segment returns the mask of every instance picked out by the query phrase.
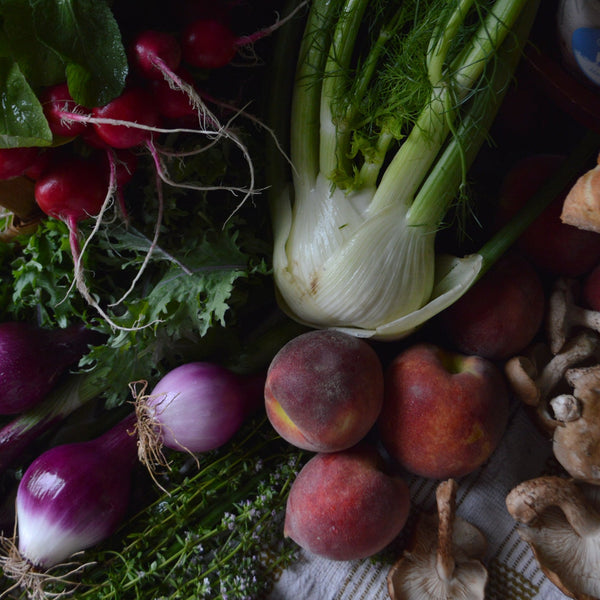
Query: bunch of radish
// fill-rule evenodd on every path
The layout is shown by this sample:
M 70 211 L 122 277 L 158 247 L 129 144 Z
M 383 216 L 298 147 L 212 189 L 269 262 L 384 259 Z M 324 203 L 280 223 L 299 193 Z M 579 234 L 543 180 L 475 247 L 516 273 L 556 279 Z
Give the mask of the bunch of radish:
M 79 224 L 86 219 L 96 219 L 95 233 L 107 209 L 116 204 L 121 218 L 128 219 L 122 191 L 133 176 L 139 155 L 148 153 L 156 172 L 155 184 L 158 208 L 154 235 L 147 259 L 156 246 L 163 215 L 163 184 L 199 191 L 209 189 L 200 183 L 173 181 L 165 165 L 168 159 L 179 158 L 202 152 L 220 141 L 227 141 L 237 148 L 248 170 L 248 185 L 243 187 L 222 187 L 236 195 L 241 195 L 240 206 L 254 191 L 254 167 L 249 151 L 230 122 L 223 124 L 207 104 L 212 103 L 217 108 L 233 108 L 199 91 L 190 69 L 205 76 L 208 72 L 228 66 L 241 48 L 249 48 L 258 40 L 268 35 L 285 21 L 279 20 L 273 25 L 249 35 L 237 36 L 226 17 L 228 10 L 218 12 L 208 11 L 184 27 L 178 34 L 154 29 L 141 30 L 132 36 L 128 51 L 130 69 L 127 83 L 121 94 L 103 106 L 84 107 L 74 101 L 65 82 L 52 86 L 40 92 L 40 100 L 56 144 L 50 148 L 15 148 L 0 150 L 0 180 L 22 176 L 35 180 L 35 200 L 45 215 L 64 221 L 68 228 L 74 264 L 74 283 L 84 298 L 115 328 L 119 328 L 101 308 L 86 286 L 81 258 L 86 246 L 80 244 Z M 199 137 L 199 142 L 192 151 L 178 153 L 158 145 L 168 133 Z M 235 109 L 233 117 L 244 113 Z

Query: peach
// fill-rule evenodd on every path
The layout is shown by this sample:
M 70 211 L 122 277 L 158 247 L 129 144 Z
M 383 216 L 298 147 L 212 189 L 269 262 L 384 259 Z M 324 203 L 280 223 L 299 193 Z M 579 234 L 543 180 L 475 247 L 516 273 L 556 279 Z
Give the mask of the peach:
M 503 257 L 455 303 L 439 315 L 439 323 L 449 342 L 460 352 L 479 355 L 492 360 L 502 360 L 518 354 L 532 342 L 543 322 L 546 301 L 544 287 L 540 277 L 529 261 L 519 254 L 508 254 Z
M 352 448 L 332 453 L 319 453 L 306 463 L 291 486 L 286 508 L 284 534 L 305 549 L 315 554 L 334 560 L 352 560 L 368 557 L 384 549 L 404 528 L 410 509 L 410 496 L 408 486 L 399 475 L 387 473 L 385 462 L 374 446 L 362 441 Z
M 383 403 L 384 385 L 383 368 L 380 359 L 374 350 L 366 341 L 335 330 L 315 330 L 300 335 L 285 344 L 274 357 L 267 372 L 265 387 L 265 406 L 267 415 L 273 427 L 285 440 L 302 449 L 317 452 L 332 452 L 351 447 L 362 439 L 375 424 Z
M 508 421 L 509 392 L 502 371 L 492 362 L 482 357 L 450 352 L 430 343 L 417 343 L 401 352 L 389 366 L 386 372 L 386 388 L 384 404 L 379 419 L 379 430 L 382 444 L 392 458 L 408 471 L 420 476 L 437 479 L 457 478 L 473 472 L 489 458 L 502 438 Z

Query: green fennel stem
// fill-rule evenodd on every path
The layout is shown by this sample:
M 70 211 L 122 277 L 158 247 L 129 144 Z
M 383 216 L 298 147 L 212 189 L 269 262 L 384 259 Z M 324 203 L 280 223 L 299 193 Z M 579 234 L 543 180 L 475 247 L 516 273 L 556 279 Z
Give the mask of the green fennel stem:
M 324 10 L 310 10 L 306 31 L 300 47 L 296 77 L 292 98 L 290 138 L 291 153 L 294 158 L 294 170 L 312 181 L 316 179 L 319 169 L 319 157 L 320 87 L 315 80 L 319 80 L 327 58 L 322 48 L 328 46 L 330 37 L 328 24 L 334 16 L 335 2 L 324 3 Z M 287 130 L 287 124 L 276 131 Z M 287 104 L 283 104 L 283 111 L 288 111 Z M 278 113 L 287 116 L 287 112 L 283 112 L 279 109 Z M 281 55 L 277 60 L 283 60 Z
M 332 37 L 332 41 L 325 65 L 321 92 L 320 113 L 321 124 L 319 153 L 320 159 L 320 172 L 328 175 L 337 170 L 348 172 L 350 165 L 348 150 L 352 133 L 350 116 L 345 109 L 347 94 L 347 73 L 352 57 L 356 40 L 363 16 L 368 4 L 368 0 L 346 0 Z M 355 103 L 350 99 L 350 105 Z
M 535 13 L 535 3 L 530 8 L 526 8 L 522 18 L 515 26 L 515 36 L 506 40 L 498 52 L 498 58 L 487 81 L 487 91 L 478 94 L 458 127 L 419 191 L 408 213 L 408 220 L 415 225 L 421 224 L 436 228 L 446 212 L 449 205 L 456 197 L 456 192 L 464 178 L 465 170 L 474 160 L 486 137 L 501 104 L 515 68 L 521 57 L 524 43 Z
M 440 26 L 442 32 L 439 39 L 432 38 L 431 43 L 432 47 L 429 50 L 427 56 L 428 76 L 431 83 L 435 86 L 444 80 L 444 66 L 451 43 L 457 33 L 467 14 L 474 0 L 462 0 L 455 11 L 447 22 Z
M 463 11 L 470 5 L 469 1 L 462 2 L 452 15 L 450 25 L 437 45 L 433 47 L 429 67 L 429 75 L 440 79 L 431 81 L 433 88 L 431 101 L 424 109 L 408 137 L 402 144 L 384 174 L 371 205 L 371 210 L 376 211 L 389 204 L 400 202 L 408 206 L 413 203 L 409 223 L 413 225 L 427 224 L 431 227 L 436 227 L 448 208 L 451 197 L 445 202 L 422 194 L 418 200 L 414 198 L 429 169 L 438 155 L 451 130 L 450 121 L 454 119 L 456 112 L 481 76 L 489 60 L 495 60 L 494 56 L 506 38 L 525 5 L 534 15 L 538 4 L 524 0 L 498 0 L 489 14 L 462 52 L 460 61 L 454 61 L 449 72 L 445 74 L 443 69 L 449 42 L 466 15 Z M 455 110 L 448 112 L 447 94 L 451 95 Z

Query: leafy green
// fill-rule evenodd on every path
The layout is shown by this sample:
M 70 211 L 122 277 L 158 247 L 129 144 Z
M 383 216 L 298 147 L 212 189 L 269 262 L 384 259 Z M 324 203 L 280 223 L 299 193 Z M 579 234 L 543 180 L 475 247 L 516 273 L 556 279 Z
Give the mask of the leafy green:
M 265 368 L 272 356 L 298 329 L 277 308 L 271 277 L 271 233 L 265 197 L 257 192 L 239 206 L 250 177 L 247 156 L 251 156 L 259 174 L 264 139 L 253 131 L 254 126 L 217 103 L 215 111 L 236 133 L 227 139 L 216 135 L 174 133 L 154 139 L 161 160 L 156 162 L 139 147 L 136 174 L 123 190 L 124 213 L 118 201 L 108 207 L 100 221 L 92 218 L 78 223 L 86 288 L 105 314 L 89 304 L 75 288 L 68 228 L 63 222 L 47 217 L 34 232 L 0 245 L 0 319 L 32 321 L 46 327 L 63 327 L 78 320 L 105 335 L 105 342 L 92 348 L 67 380 L 80 379 L 85 392 L 74 400 L 88 403 L 69 415 L 70 422 L 38 439 L 41 448 L 72 430 L 82 438 L 90 438 L 89 423 L 81 420 L 81 410 L 97 424 L 129 410 L 130 383 L 144 378 L 151 388 L 170 369 L 195 359 L 219 362 L 239 372 L 254 373 Z M 145 472 L 136 472 L 134 500 L 139 510 L 116 535 L 88 555 L 94 566 L 72 574 L 71 581 L 82 581 L 75 595 L 89 598 L 180 597 L 260 597 L 276 571 L 292 560 L 297 547 L 281 535 L 286 493 L 297 471 L 299 451 L 279 439 L 261 414 L 226 447 L 199 457 L 200 469 L 185 455 L 173 459 L 173 469 L 160 477 L 169 494 L 163 496 Z M 95 17 L 72 9 L 88 6 L 88 2 L 0 2 L 4 31 L 0 33 L 0 47 L 12 49 L 5 32 L 9 5 L 14 12 L 30 5 L 32 13 L 20 16 L 22 24 L 31 19 L 30 35 L 52 64 L 69 77 L 69 83 L 92 89 L 85 66 L 64 46 L 58 22 L 66 28 Z M 26 81 L 36 93 L 41 80 L 33 81 L 41 64 L 28 60 L 25 42 L 20 49 Z M 221 98 L 235 96 L 238 106 L 247 106 L 240 96 L 249 88 L 232 76 Z M 69 141 L 66 150 L 90 151 L 82 138 Z M 157 163 L 169 173 L 165 180 L 156 175 Z M 60 594 L 64 580 L 48 584 Z M 12 598 L 28 594 L 26 590 L 14 588 Z M 38 23 L 42 12 L 48 25 Z
M 11 58 L 19 65 L 25 76 L 34 88 L 50 85 L 63 81 L 65 77 L 65 66 L 60 57 L 45 44 L 35 34 L 32 5 L 30 0 L 3 0 L 0 4 L 3 25 L 2 29 L 9 51 L 6 56 Z
M 153 383 L 165 372 L 186 361 L 209 359 L 233 364 L 245 345 L 245 338 L 253 333 L 264 318 L 276 310 L 270 275 L 270 239 L 262 232 L 269 231 L 267 206 L 247 205 L 231 216 L 238 201 L 235 196 L 214 191 L 201 193 L 161 184 L 164 204 L 164 215 L 158 242 L 143 270 L 154 234 L 159 204 L 159 197 L 152 159 L 141 156 L 136 178 L 126 189 L 127 223 L 117 214 L 107 214 L 85 247 L 84 260 L 86 284 L 98 303 L 120 329 L 113 328 L 73 287 L 73 265 L 66 224 L 54 219 L 46 219 L 34 234 L 5 247 L 0 272 L 2 288 L 11 292 L 0 296 L 0 318 L 34 321 L 45 327 L 64 327 L 70 322 L 81 321 L 106 335 L 106 343 L 92 348 L 79 367 L 97 381 L 110 408 L 130 400 L 129 383 L 142 379 Z M 226 171 L 233 183 L 243 179 L 244 172 L 230 169 L 237 157 L 226 147 L 217 147 L 185 161 L 166 161 L 172 177 L 177 180 L 195 165 L 194 176 L 206 183 L 215 183 Z M 92 219 L 80 223 L 82 246 L 92 233 L 97 222 Z M 275 337 L 270 343 L 276 348 L 279 340 Z M 263 356 L 266 361 L 270 355 L 268 349 Z
M 2 53 L 0 64 L 0 147 L 47 146 L 52 143 L 52 136 L 38 98 L 41 88 L 67 80 L 71 95 L 79 104 L 90 107 L 103 105 L 119 95 L 123 89 L 128 71 L 128 63 L 119 28 L 108 4 L 103 0 L 0 0 L 0 6 Z
M 0 146 L 6 148 L 25 146 L 46 146 L 52 143 L 52 135 L 41 105 L 17 64 L 6 58 L 0 58 L 0 117 Z
M 69 246 L 67 229 L 63 222 L 55 220 L 48 220 L 42 224 L 36 233 L 24 240 L 24 246 L 13 246 L 14 250 L 13 260 L 5 268 L 11 272 L 4 272 L 0 277 L 4 288 L 11 293 L 0 307 L 0 314 L 4 319 L 31 320 L 34 313 L 37 320 L 46 327 L 64 327 L 74 319 L 79 317 L 84 309 L 83 303 L 74 298 L 69 299 L 69 289 L 72 280 L 73 264 Z
M 123 88 L 128 70 L 126 55 L 122 42 L 119 28 L 106 2 L 98 0 L 31 0 L 33 12 L 33 21 L 36 33 L 41 42 L 58 54 L 65 64 L 70 93 L 77 103 L 90 107 L 104 105 L 119 94 Z

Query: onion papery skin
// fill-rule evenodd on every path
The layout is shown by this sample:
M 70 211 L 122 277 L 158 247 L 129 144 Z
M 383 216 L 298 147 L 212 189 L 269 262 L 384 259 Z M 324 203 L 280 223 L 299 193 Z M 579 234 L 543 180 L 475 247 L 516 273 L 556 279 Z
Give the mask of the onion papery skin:
M 222 366 L 205 362 L 195 362 L 182 365 L 167 373 L 156 385 L 146 401 L 148 410 L 155 425 L 162 445 L 175 450 L 198 453 L 215 449 L 223 445 L 238 431 L 246 416 L 251 403 L 244 385 L 238 376 Z
M 129 504 L 132 470 L 137 461 L 137 446 L 136 437 L 130 433 L 134 430 L 134 419 L 129 417 L 95 440 L 65 444 L 49 449 L 32 462 L 26 471 L 18 487 L 16 503 L 18 531 L 18 546 L 21 556 L 37 568 L 46 569 L 65 561 L 73 554 L 95 545 L 112 534 L 124 518 Z

